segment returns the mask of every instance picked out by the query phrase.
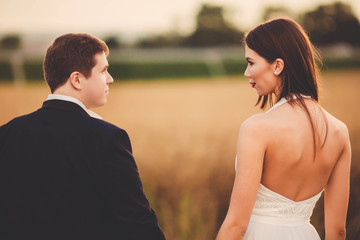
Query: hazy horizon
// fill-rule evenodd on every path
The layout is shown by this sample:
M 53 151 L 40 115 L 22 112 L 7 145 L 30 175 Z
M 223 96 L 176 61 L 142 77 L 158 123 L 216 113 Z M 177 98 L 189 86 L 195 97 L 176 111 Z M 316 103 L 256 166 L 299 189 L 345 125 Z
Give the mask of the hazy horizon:
M 184 35 L 191 33 L 195 27 L 195 16 L 204 2 L 225 7 L 229 20 L 243 31 L 259 22 L 264 8 L 268 6 L 283 6 L 296 13 L 312 10 L 321 4 L 326 4 L 336 2 L 335 0 L 263 0 L 253 0 L 249 2 L 234 0 L 183 0 L 179 1 L 157 0 L 152 1 L 136 0 L 131 1 L 113 0 L 38 0 L 34 1 L 20 0 L 1 0 L 0 5 L 0 34 L 14 33 L 27 34 L 33 33 L 49 35 L 71 32 L 87 32 L 91 34 L 118 34 L 123 36 L 125 40 L 143 36 L 174 32 Z M 354 0 L 337 1 L 350 4 L 356 16 L 360 19 L 360 1 Z

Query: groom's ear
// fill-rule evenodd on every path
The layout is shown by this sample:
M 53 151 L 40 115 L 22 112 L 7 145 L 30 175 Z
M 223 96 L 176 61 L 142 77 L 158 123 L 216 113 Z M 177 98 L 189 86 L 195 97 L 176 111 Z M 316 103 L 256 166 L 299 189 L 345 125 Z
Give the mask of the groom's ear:
M 70 74 L 69 80 L 73 88 L 78 89 L 76 90 L 81 90 L 82 88 L 82 81 L 84 81 L 83 75 L 79 72 L 77 71 L 75 71 Z

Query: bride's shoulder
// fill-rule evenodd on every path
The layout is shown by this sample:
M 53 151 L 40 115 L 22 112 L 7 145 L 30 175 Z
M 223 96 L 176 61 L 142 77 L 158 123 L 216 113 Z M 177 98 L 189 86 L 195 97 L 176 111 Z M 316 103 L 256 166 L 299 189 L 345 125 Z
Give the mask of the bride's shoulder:
M 265 146 L 273 134 L 274 132 L 269 130 L 273 128 L 272 127 L 267 118 L 268 118 L 265 113 L 260 113 L 252 116 L 245 120 L 241 125 L 239 132 L 239 141 L 251 142 L 256 143 L 257 146 Z
M 346 124 L 328 112 L 324 109 L 322 109 L 326 116 L 328 127 L 329 125 L 329 129 L 331 129 L 333 133 L 338 135 L 339 137 L 341 136 L 347 138 L 348 138 L 349 132 Z
M 246 119 L 243 123 L 244 124 L 263 124 L 270 121 L 268 120 L 271 120 L 271 116 L 270 118 L 269 114 L 265 113 L 259 113 L 255 114 Z
M 247 130 L 256 131 L 263 131 L 263 130 L 268 128 L 269 122 L 269 121 L 268 117 L 266 113 L 258 113 L 254 115 L 253 115 L 247 119 L 241 124 L 240 131 L 243 130 L 243 131 Z

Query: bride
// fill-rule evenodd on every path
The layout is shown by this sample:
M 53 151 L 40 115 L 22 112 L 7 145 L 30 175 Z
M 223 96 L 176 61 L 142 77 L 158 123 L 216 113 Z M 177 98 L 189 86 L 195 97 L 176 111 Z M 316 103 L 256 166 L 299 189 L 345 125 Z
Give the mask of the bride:
M 313 209 L 323 191 L 325 198 L 325 239 L 346 239 L 345 227 L 349 194 L 349 182 L 351 155 L 349 136 L 346 125 L 324 110 L 318 103 L 317 55 L 304 30 L 293 20 L 281 18 L 261 24 L 247 34 L 244 41 L 246 58 L 248 65 L 244 74 L 260 96 L 257 102 L 263 109 L 269 102 L 271 106 L 273 97 L 275 104 L 266 113 L 256 114 L 245 121 L 240 128 L 237 150 L 236 174 L 228 212 L 217 236 L 217 240 L 247 239 L 262 240 L 307 240 L 320 239 L 318 234 L 310 222 Z

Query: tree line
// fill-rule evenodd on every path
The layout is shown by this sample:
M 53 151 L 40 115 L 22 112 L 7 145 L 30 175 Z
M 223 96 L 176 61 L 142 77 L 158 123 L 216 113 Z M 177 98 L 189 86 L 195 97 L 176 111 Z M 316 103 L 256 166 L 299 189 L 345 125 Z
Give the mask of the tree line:
M 297 14 L 293 13 L 285 7 L 276 7 L 270 6 L 263 9 L 262 20 L 268 20 L 275 17 L 284 16 L 290 17 L 298 21 L 309 34 L 312 41 L 317 45 L 325 45 L 337 43 L 345 43 L 357 46 L 360 46 L 360 24 L 350 5 L 339 2 L 329 4 L 319 5 L 316 9 L 306 12 Z M 244 35 L 243 31 L 239 29 L 227 18 L 226 9 L 224 6 L 220 6 L 208 4 L 203 4 L 196 17 L 196 27 L 194 31 L 187 36 L 182 36 L 176 33 L 159 35 L 154 37 L 148 37 L 138 40 L 135 45 L 138 47 L 148 48 L 161 47 L 203 47 L 216 46 L 239 45 Z M 20 35 L 12 34 L 2 38 L 0 42 L 1 49 L 16 49 L 21 48 L 21 39 Z M 121 48 L 125 45 L 118 36 L 110 35 L 104 39 L 110 48 Z
M 320 5 L 314 10 L 298 14 L 293 13 L 285 7 L 266 7 L 263 12 L 261 20 L 265 21 L 275 17 L 284 16 L 290 17 L 298 21 L 308 33 L 312 41 L 317 45 L 324 45 L 338 43 L 347 43 L 353 45 L 360 45 L 360 25 L 359 20 L 354 13 L 350 5 L 340 2 L 336 2 L 331 4 Z M 238 28 L 226 18 L 226 7 L 218 6 L 208 4 L 204 4 L 196 16 L 196 26 L 195 31 L 188 36 L 181 37 L 179 36 L 163 35 L 144 39 L 138 42 L 138 45 L 142 47 L 159 47 L 164 46 L 177 47 L 187 47 L 216 46 L 233 45 L 239 45 L 245 33 Z

